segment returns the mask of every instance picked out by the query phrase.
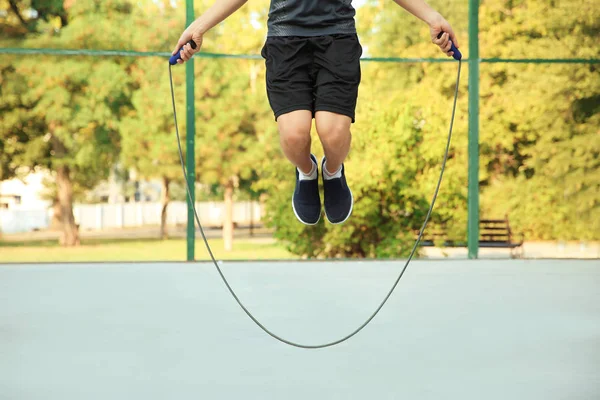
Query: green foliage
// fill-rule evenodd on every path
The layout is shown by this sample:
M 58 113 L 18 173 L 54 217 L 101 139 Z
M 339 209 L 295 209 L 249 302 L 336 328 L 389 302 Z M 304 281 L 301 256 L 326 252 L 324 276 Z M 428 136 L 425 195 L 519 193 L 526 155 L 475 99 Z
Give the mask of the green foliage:
M 73 178 L 81 182 L 85 181 L 90 187 L 103 178 L 107 176 L 108 168 L 115 159 L 115 148 L 119 142 L 118 127 L 118 117 L 123 108 L 128 108 L 128 95 L 126 83 L 128 79 L 126 74 L 111 61 L 99 61 L 86 63 L 73 59 L 64 59 L 60 61 L 42 60 L 33 64 L 22 62 L 17 65 L 17 73 L 26 78 L 31 88 L 23 98 L 29 108 L 27 115 L 23 110 L 13 110 L 22 118 L 27 118 L 29 123 L 36 121 L 39 129 L 30 136 L 29 146 L 37 151 L 24 153 L 22 161 L 25 165 L 53 168 L 58 165 L 68 165 L 74 173 Z
M 512 225 L 528 239 L 600 239 L 600 143 L 598 127 L 600 123 L 600 72 L 596 65 L 511 65 L 495 64 L 482 66 L 481 92 L 481 149 L 482 209 L 485 214 L 497 216 L 508 214 Z M 599 57 L 597 38 L 600 33 L 600 11 L 590 3 L 580 2 L 559 2 L 520 1 L 500 3 L 487 2 L 482 6 L 481 25 L 486 28 L 482 35 L 482 43 L 487 43 L 484 54 L 488 57 Z
M 400 92 L 395 95 L 390 91 L 383 96 L 374 96 L 363 102 L 354 132 L 351 154 L 346 163 L 347 178 L 355 199 L 355 204 L 352 217 L 340 227 L 322 221 L 316 228 L 299 224 L 291 211 L 291 195 L 294 183 L 293 170 L 286 161 L 264 161 L 265 171 L 259 186 L 267 192 L 267 220 L 269 225 L 277 229 L 277 237 L 286 242 L 291 252 L 309 257 L 373 257 L 384 258 L 405 256 L 410 252 L 417 232 L 424 221 L 439 174 L 446 139 L 445 132 L 449 108 L 442 110 L 436 108 L 437 102 L 419 107 L 400 105 L 405 94 Z M 454 151 L 450 155 L 445 178 L 429 228 L 443 229 L 457 237 L 463 237 L 466 217 L 463 205 L 466 200 L 464 162 L 466 154 Z M 460 136 L 465 124 L 458 120 L 455 135 Z M 399 104 L 399 107 L 386 107 L 386 104 Z
M 136 88 L 132 96 L 132 102 L 133 110 L 125 117 L 120 125 L 122 140 L 121 144 L 122 152 L 121 159 L 126 166 L 135 168 L 140 175 L 145 178 L 160 178 L 165 177 L 171 180 L 181 180 L 181 171 L 174 133 L 173 118 L 169 84 L 166 66 L 163 60 L 147 59 L 140 59 L 128 70 Z M 184 109 L 185 97 L 183 75 L 175 73 L 174 86 L 176 90 L 176 100 L 181 113 Z M 181 132 L 185 133 L 185 117 L 179 120 Z
M 514 230 L 525 233 L 527 239 L 598 239 L 600 186 L 598 129 L 600 81 L 596 66 L 483 64 L 481 68 L 481 161 L 482 217 L 502 217 L 508 213 Z M 299 226 L 290 211 L 291 173 L 285 162 L 265 162 L 265 168 L 278 170 L 266 174 L 260 186 L 268 192 L 269 223 L 278 229 L 278 237 L 288 242 L 292 252 L 309 256 L 404 256 L 422 219 L 439 170 L 453 84 L 454 66 L 423 65 L 364 64 L 352 153 L 347 165 L 348 179 L 357 200 L 353 217 L 340 228 L 321 223 L 317 228 Z M 597 37 L 600 18 L 597 7 L 579 2 L 485 1 L 480 9 L 481 49 L 483 57 L 598 57 Z M 435 55 L 437 50 L 429 44 L 427 27 L 402 11 L 373 0 L 358 12 L 363 46 L 370 55 L 427 57 Z M 453 240 L 464 240 L 466 224 L 467 149 L 466 144 L 466 87 L 462 85 L 451 157 L 428 232 L 439 232 Z M 434 5 L 451 20 L 464 50 L 468 48 L 465 38 L 466 5 L 438 3 Z M 438 135 L 412 132 L 406 122 L 410 118 L 426 121 L 425 129 Z M 463 83 L 468 72 L 463 71 Z
M 28 153 L 38 153 L 28 143 L 31 136 L 37 132 L 40 124 L 36 121 L 28 118 L 24 115 L 27 111 L 29 106 L 23 98 L 22 93 L 27 92 L 28 88 L 25 78 L 17 72 L 13 65 L 9 64 L 5 64 L 0 70 L 0 110 L 2 117 L 0 136 L 0 180 L 10 179 L 16 175 L 22 165 L 20 159 Z M 14 130 L 9 128 L 14 127 Z
M 55 36 L 64 27 L 68 24 L 68 5 L 74 0 L 0 0 L 0 32 L 8 38 L 13 38 L 21 40 L 30 37 L 31 34 L 35 34 L 39 38 L 46 36 Z M 14 44 L 12 45 L 22 45 L 22 43 Z
M 265 96 L 264 65 L 261 61 L 196 59 L 196 134 L 197 180 L 202 184 L 199 198 L 222 196 L 224 184 L 238 183 L 237 198 L 262 196 L 267 205 L 267 222 L 294 253 L 309 256 L 362 256 L 395 257 L 406 255 L 427 209 L 440 169 L 454 86 L 456 64 L 364 64 L 352 151 L 346 166 L 356 201 L 353 218 L 338 228 L 325 223 L 309 228 L 298 223 L 290 208 L 294 169 L 281 155 L 276 127 Z M 0 180 L 38 166 L 49 170 L 68 165 L 76 192 L 91 187 L 106 177 L 115 162 L 134 167 L 144 176 L 180 180 L 179 160 L 174 140 L 166 61 L 161 59 L 19 57 L 7 55 L 0 60 Z M 600 76 L 598 66 L 481 64 L 480 145 L 482 218 L 509 216 L 513 229 L 531 239 L 599 239 L 600 165 Z M 0 0 L 0 42 L 1 46 L 140 50 L 170 50 L 184 26 L 184 7 L 167 0 L 140 2 L 129 0 L 64 1 L 15 0 L 16 12 L 7 0 Z M 599 57 L 600 9 L 591 1 L 483 0 L 480 12 L 481 57 Z M 430 42 L 428 27 L 390 2 L 367 0 L 357 13 L 359 34 L 367 56 L 442 57 Z M 464 69 L 451 154 L 429 232 L 438 231 L 457 241 L 465 238 L 467 182 L 467 73 Z M 258 54 L 265 39 L 268 0 L 253 1 L 205 36 L 204 51 Z M 440 0 L 430 2 L 452 22 L 466 56 L 467 52 L 467 2 Z M 180 127 L 185 137 L 184 68 L 173 68 Z M 196 0 L 196 13 L 204 11 L 214 0 Z M 182 197 L 181 180 L 175 183 Z M 32 7 L 38 14 L 25 12 Z
M 63 215 L 63 243 L 67 245 L 78 244 L 77 233 L 72 212 L 73 194 L 82 188 L 89 189 L 107 177 L 111 167 L 117 159 L 120 139 L 119 128 L 120 119 L 131 107 L 132 86 L 127 71 L 115 59 L 63 58 L 41 57 L 35 60 L 15 57 L 0 65 L 0 70 L 11 75 L 11 83 L 6 87 L 7 101 L 3 101 L 3 128 L 1 136 L 6 153 L 0 160 L 3 171 L 16 172 L 15 164 L 21 169 L 44 168 L 56 174 L 58 189 L 57 193 Z M 61 47 L 69 48 L 77 36 L 78 24 L 67 24 L 66 14 L 62 15 L 65 21 L 52 22 L 49 17 L 55 10 L 57 4 L 45 2 L 39 11 L 37 22 L 43 19 L 54 25 L 49 36 L 38 35 L 43 31 L 27 22 L 29 30 L 22 45 Z M 95 18 L 102 17 L 97 14 L 79 14 L 76 20 L 79 24 L 92 26 Z M 54 191 L 50 183 L 50 195 Z
M 252 183 L 259 178 L 258 164 L 265 156 L 269 138 L 264 133 L 264 127 L 272 124 L 272 117 L 264 93 L 264 63 L 252 60 L 221 60 L 196 60 L 196 94 L 195 98 L 196 116 L 196 155 L 197 177 L 204 185 L 217 185 L 221 188 L 233 184 L 237 189 L 237 198 L 254 197 L 258 194 L 252 190 Z M 266 25 L 256 25 L 251 22 L 269 6 L 267 1 L 258 1 L 249 3 L 222 24 L 206 35 L 203 47 L 206 52 L 245 53 L 259 53 L 262 45 Z M 213 3 L 207 2 L 200 5 L 205 6 Z
M 323 221 L 316 227 L 307 227 L 298 223 L 291 211 L 291 197 L 293 190 L 293 169 L 287 162 L 273 159 L 264 161 L 259 187 L 267 192 L 267 223 L 277 229 L 277 237 L 286 243 L 291 252 L 309 257 L 374 257 L 385 258 L 404 257 L 409 253 L 427 212 L 440 172 L 455 84 L 456 65 L 419 65 L 362 64 L 363 74 L 357 111 L 357 123 L 352 127 L 353 141 L 350 156 L 346 163 L 347 179 L 355 199 L 355 204 L 352 217 L 341 226 L 335 226 Z M 369 21 L 366 25 L 360 24 L 362 45 L 371 55 L 428 57 L 436 54 L 428 41 L 429 33 L 422 23 L 390 4 L 383 6 L 372 2 L 358 12 L 360 22 Z M 443 184 L 427 231 L 442 231 L 458 241 L 466 236 L 466 96 L 461 96 L 454 129 L 454 140 Z M 313 151 L 321 156 L 320 144 L 314 140 Z M 460 93 L 466 93 L 465 76 Z

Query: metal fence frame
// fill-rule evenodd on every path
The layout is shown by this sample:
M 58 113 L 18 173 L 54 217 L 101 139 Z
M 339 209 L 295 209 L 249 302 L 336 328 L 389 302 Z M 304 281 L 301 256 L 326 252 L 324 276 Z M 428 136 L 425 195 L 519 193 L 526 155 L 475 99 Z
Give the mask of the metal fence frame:
M 522 58 L 516 59 L 494 58 L 479 58 L 479 0 L 469 0 L 468 23 L 469 57 L 463 59 L 469 66 L 468 87 L 468 219 L 467 225 L 468 239 L 468 257 L 475 260 L 478 256 L 479 248 L 479 82 L 480 78 L 479 69 L 481 63 L 537 63 L 566 64 L 599 64 L 600 59 L 537 59 Z M 194 183 L 196 177 L 195 166 L 195 150 L 194 57 L 186 65 L 186 147 L 187 157 L 186 164 L 189 186 L 192 190 L 191 197 L 195 200 Z M 114 56 L 137 57 L 171 57 L 169 52 L 148 52 L 105 50 L 82 50 L 31 48 L 0 48 L 0 54 L 80 56 Z M 195 261 L 195 227 L 192 203 L 188 198 L 187 239 L 187 261 Z M 369 62 L 414 63 L 420 62 L 435 63 L 455 61 L 445 58 L 400 58 L 364 57 L 362 61 Z M 195 57 L 208 58 L 262 59 L 260 55 L 225 54 L 202 52 Z M 186 0 L 186 26 L 194 21 L 194 0 Z

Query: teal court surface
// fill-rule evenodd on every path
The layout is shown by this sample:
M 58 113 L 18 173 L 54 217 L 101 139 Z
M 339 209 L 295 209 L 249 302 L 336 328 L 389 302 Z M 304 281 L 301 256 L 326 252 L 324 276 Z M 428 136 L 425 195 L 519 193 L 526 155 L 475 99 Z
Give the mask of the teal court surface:
M 95 399 L 398 399 L 600 400 L 600 260 L 425 260 L 413 262 L 382 312 L 359 335 L 335 347 L 319 350 L 306 350 L 286 346 L 263 333 L 240 309 L 225 288 L 212 264 L 196 263 L 0 265 L 0 399 L 88 400 Z M 264 325 L 287 339 L 313 344 L 334 340 L 357 328 L 378 305 L 403 266 L 403 262 L 222 262 L 223 270 L 244 303 Z

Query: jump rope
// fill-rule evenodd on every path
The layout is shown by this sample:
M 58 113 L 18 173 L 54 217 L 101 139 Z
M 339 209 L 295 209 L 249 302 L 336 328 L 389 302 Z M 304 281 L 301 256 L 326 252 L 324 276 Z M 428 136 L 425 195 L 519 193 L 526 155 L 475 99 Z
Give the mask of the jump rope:
M 462 55 L 452 42 L 453 59 L 458 60 L 458 69 L 449 131 L 442 164 L 438 181 L 426 217 L 410 254 L 393 285 L 380 304 L 370 316 L 356 329 L 340 339 L 322 344 L 310 345 L 298 343 L 281 337 L 269 330 L 249 311 L 238 297 L 226 278 L 214 256 L 211 248 L 208 242 L 193 201 L 181 145 L 181 141 L 178 128 L 172 73 L 172 67 L 181 58 L 180 51 L 169 59 L 169 75 L 174 119 L 179 155 L 187 193 L 194 212 L 195 219 L 207 250 L 217 271 L 231 295 L 250 319 L 266 333 L 275 339 L 290 346 L 307 349 L 319 349 L 334 346 L 344 342 L 353 337 L 370 323 L 383 307 L 394 291 L 411 261 L 421 240 L 435 203 L 441 184 L 449 152 L 459 87 Z M 197 46 L 192 39 L 189 43 L 194 50 Z M 441 38 L 443 31 L 437 37 Z

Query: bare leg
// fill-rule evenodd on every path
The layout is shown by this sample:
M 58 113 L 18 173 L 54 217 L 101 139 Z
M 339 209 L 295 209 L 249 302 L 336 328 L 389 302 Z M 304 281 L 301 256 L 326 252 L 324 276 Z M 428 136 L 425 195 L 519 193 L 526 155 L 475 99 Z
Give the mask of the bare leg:
M 299 110 L 281 115 L 277 119 L 278 126 L 280 134 L 280 139 L 281 147 L 286 157 L 299 169 L 305 174 L 309 174 L 312 169 L 312 162 L 310 157 L 311 141 L 310 133 L 312 120 L 312 115 L 311 111 L 305 110 Z
M 327 172 L 334 173 L 339 169 L 349 153 L 351 142 L 351 135 L 350 128 L 352 121 L 350 117 L 343 115 L 325 111 L 318 111 L 315 116 L 317 131 L 324 150 L 327 161 Z

